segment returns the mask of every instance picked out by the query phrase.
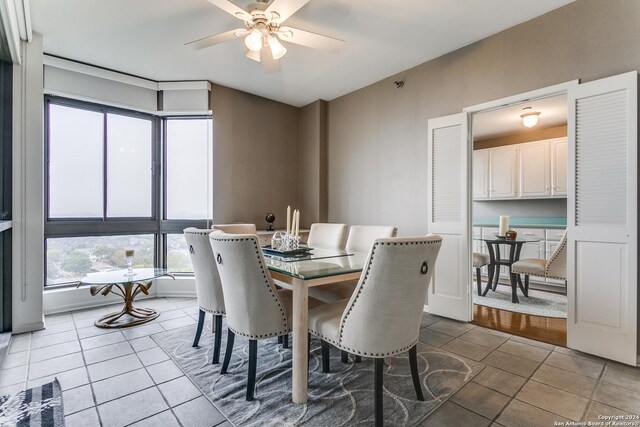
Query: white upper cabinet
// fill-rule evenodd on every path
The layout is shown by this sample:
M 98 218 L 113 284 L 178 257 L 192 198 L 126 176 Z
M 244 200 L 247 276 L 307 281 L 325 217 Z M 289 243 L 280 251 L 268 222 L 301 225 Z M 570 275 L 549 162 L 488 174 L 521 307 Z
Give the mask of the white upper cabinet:
M 509 199 L 562 198 L 567 198 L 567 171 L 568 163 L 567 150 L 568 146 L 566 137 L 552 139 L 473 151 L 473 200 Z
M 476 200 L 489 199 L 489 150 L 483 149 L 485 150 L 477 150 L 473 151 L 473 198 Z
M 517 197 L 517 149 L 515 145 L 489 149 L 490 177 L 490 198 L 495 199 L 508 199 Z
M 567 156 L 568 150 L 567 137 L 550 140 L 551 166 L 551 196 L 566 197 L 567 195 L 567 173 L 568 161 Z
M 550 171 L 551 167 L 549 141 L 540 141 L 540 142 L 521 144 L 518 149 L 519 183 L 519 197 L 549 197 L 551 194 L 551 175 Z M 566 163 L 565 165 L 565 174 L 566 172 Z

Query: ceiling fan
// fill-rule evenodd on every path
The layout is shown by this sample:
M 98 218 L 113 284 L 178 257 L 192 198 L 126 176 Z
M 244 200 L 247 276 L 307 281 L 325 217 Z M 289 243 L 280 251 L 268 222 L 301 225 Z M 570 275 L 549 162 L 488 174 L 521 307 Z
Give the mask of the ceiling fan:
M 273 0 L 269 5 L 268 0 L 260 0 L 250 5 L 244 10 L 228 0 L 207 0 L 211 3 L 244 22 L 245 27 L 205 37 L 186 44 L 195 49 L 201 49 L 230 40 L 243 37 L 246 50 L 246 56 L 251 59 L 262 63 L 263 69 L 267 72 L 276 72 L 280 70 L 279 59 L 288 51 L 280 41 L 285 41 L 312 48 L 334 53 L 338 53 L 345 41 L 283 25 L 283 22 L 311 0 Z

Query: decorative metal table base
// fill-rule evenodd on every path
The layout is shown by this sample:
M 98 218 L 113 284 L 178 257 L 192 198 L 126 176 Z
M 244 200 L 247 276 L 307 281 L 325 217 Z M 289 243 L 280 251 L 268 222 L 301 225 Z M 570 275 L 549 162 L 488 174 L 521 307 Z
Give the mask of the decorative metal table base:
M 92 295 L 100 293 L 105 296 L 112 292 L 122 297 L 124 301 L 124 307 L 120 312 L 110 313 L 98 319 L 94 322 L 95 326 L 103 328 L 124 328 L 139 325 L 150 321 L 156 318 L 161 314 L 157 311 L 152 309 L 133 307 L 134 298 L 141 292 L 147 295 L 153 283 L 151 280 L 145 283 L 137 283 L 113 284 L 98 286 L 91 286 L 90 290 Z M 131 320 L 115 323 L 121 318 L 126 315 L 130 316 Z

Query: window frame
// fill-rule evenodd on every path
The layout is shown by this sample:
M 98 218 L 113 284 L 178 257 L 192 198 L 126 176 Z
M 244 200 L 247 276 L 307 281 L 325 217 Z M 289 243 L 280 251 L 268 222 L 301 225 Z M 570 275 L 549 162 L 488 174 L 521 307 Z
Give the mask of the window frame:
M 45 158 L 44 183 L 45 200 L 44 213 L 44 252 L 43 257 L 45 272 L 43 286 L 47 289 L 58 289 L 76 286 L 78 282 L 46 285 L 47 239 L 51 238 L 154 234 L 154 266 L 167 269 L 167 234 L 182 234 L 186 227 L 209 228 L 213 219 L 166 219 L 166 202 L 167 166 L 166 159 L 167 139 L 166 128 L 168 120 L 212 119 L 211 114 L 161 116 L 100 104 L 51 95 L 44 95 L 44 154 Z M 103 113 L 103 218 L 50 218 L 50 203 L 50 112 L 49 108 L 51 104 L 84 110 Z M 152 120 L 152 217 L 107 217 L 107 138 L 107 117 L 108 113 Z M 178 276 L 192 277 L 193 273 L 180 272 L 171 274 Z M 211 155 L 213 157 L 213 144 Z
M 161 134 L 161 117 L 146 113 L 66 98 L 59 97 L 52 95 L 45 95 L 44 124 L 45 128 L 44 143 L 45 169 L 44 178 L 45 200 L 45 235 L 48 227 L 53 233 L 57 230 L 56 223 L 65 223 L 67 227 L 74 224 L 80 225 L 89 223 L 136 222 L 156 222 L 160 215 L 160 190 L 157 175 L 161 172 L 159 166 L 160 153 L 161 147 L 159 141 Z M 103 196 L 102 217 L 72 218 L 50 218 L 50 203 L 51 199 L 50 186 L 50 145 L 51 141 L 50 116 L 50 105 L 58 105 L 70 108 L 101 113 L 103 117 L 103 140 L 102 144 L 103 154 Z M 107 217 L 108 201 L 107 187 L 108 139 L 107 127 L 108 123 L 108 113 L 150 121 L 152 133 L 151 137 L 152 151 L 151 165 L 152 173 L 151 204 L 151 217 Z

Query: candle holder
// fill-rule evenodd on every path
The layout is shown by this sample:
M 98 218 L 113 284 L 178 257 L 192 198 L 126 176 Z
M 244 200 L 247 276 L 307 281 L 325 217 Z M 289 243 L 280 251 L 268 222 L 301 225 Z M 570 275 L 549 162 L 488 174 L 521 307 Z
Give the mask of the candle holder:
M 131 277 L 135 275 L 136 274 L 133 270 L 134 250 L 126 250 L 125 253 L 125 258 L 127 266 L 127 271 L 126 275 L 127 277 Z

